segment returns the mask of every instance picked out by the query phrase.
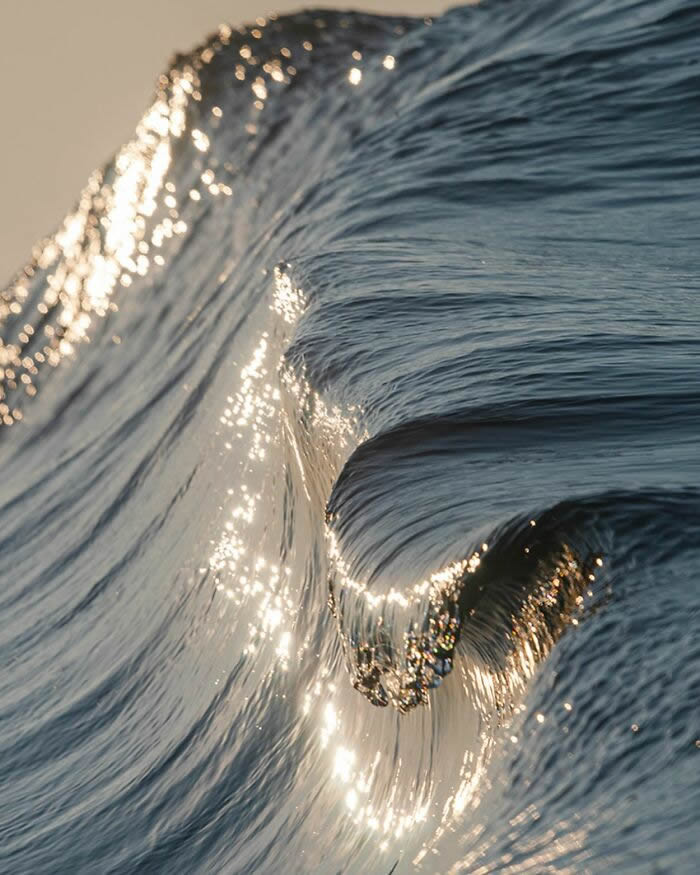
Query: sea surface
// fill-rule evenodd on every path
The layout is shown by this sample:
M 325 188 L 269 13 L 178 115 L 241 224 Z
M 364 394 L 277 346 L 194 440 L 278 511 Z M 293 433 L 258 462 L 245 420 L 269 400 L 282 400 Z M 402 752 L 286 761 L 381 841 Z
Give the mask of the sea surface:
M 77 873 L 696 873 L 700 851 L 700 4 L 691 0 L 488 0 L 426 20 L 319 11 L 259 20 L 248 28 L 223 27 L 193 53 L 175 55 L 130 143 L 90 179 L 65 223 L 35 250 L 0 299 L 0 873 Z

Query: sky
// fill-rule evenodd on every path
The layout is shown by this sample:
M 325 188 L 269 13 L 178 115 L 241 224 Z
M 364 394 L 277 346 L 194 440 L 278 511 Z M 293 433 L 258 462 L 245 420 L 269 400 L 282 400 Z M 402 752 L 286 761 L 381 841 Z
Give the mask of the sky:
M 0 189 L 3 198 L 0 216 L 0 290 L 29 259 L 35 241 L 53 232 L 74 203 L 92 170 L 104 164 L 131 135 L 152 95 L 154 82 L 175 50 L 188 50 L 223 23 L 234 25 L 247 23 L 271 10 L 266 0 L 122 0 L 113 3 L 90 0 L 36 0 L 21 2 L 3 2 L 1 16 L 3 42 L 0 57 Z M 351 0 L 347 2 L 318 4 L 338 8 L 361 8 L 369 11 L 417 14 L 437 13 L 448 5 L 442 0 Z M 298 10 L 303 4 L 289 0 L 278 0 L 275 12 Z

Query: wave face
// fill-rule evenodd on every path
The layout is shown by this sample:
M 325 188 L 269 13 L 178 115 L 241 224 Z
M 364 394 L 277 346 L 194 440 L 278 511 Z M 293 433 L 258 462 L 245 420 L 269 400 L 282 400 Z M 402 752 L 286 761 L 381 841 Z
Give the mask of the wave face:
M 131 142 L 89 181 L 74 210 L 0 297 L 0 545 L 0 716 L 0 870 L 14 873 L 71 872 L 295 873 L 694 872 L 698 850 L 700 726 L 700 529 L 699 80 L 700 5 L 689 0 L 522 2 L 495 0 L 429 21 L 315 11 L 220 32 L 192 53 L 174 58 Z

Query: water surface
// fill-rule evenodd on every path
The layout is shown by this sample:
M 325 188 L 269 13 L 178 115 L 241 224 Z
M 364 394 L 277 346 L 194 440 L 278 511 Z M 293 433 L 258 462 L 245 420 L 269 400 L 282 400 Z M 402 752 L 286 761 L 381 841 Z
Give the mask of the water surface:
M 694 872 L 698 849 L 700 737 L 700 529 L 699 80 L 700 5 L 686 2 L 492 1 L 425 21 L 314 11 L 220 32 L 165 73 L 131 143 L 90 179 L 73 212 L 0 296 L 0 659 L 0 869 L 5 872 L 367 873 Z

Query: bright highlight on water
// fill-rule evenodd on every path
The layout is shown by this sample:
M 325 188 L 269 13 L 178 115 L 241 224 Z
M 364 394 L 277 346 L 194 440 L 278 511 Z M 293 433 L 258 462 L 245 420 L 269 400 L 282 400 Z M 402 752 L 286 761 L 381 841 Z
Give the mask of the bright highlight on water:
M 700 4 L 683 2 L 492 2 L 423 20 L 321 12 L 258 19 L 250 28 L 221 27 L 204 46 L 174 59 L 130 143 L 89 179 L 72 212 L 0 296 L 0 654 L 5 668 L 0 678 L 0 870 L 4 872 L 363 873 L 696 872 L 700 796 L 700 538 L 700 222 L 698 67 Z

